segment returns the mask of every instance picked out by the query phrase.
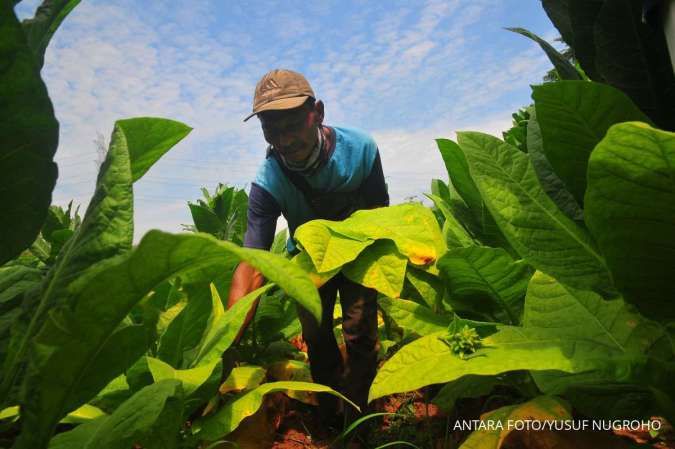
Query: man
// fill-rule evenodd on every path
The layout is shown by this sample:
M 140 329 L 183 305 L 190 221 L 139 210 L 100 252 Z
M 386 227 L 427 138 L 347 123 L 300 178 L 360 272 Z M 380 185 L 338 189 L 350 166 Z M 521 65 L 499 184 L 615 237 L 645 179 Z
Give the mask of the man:
M 323 126 L 324 104 L 315 95 L 307 80 L 299 73 L 288 70 L 274 70 L 264 75 L 256 86 L 252 113 L 244 121 L 257 114 L 265 139 L 269 144 L 266 157 L 251 187 L 248 208 L 248 225 L 244 243 L 246 247 L 269 249 L 274 239 L 277 218 L 282 214 L 287 221 L 291 237 L 299 225 L 316 218 L 339 220 L 346 218 L 355 210 L 389 205 L 389 199 L 376 144 L 366 133 L 349 128 Z M 298 313 L 307 347 L 313 380 L 342 392 L 364 410 L 367 404 L 368 391 L 375 374 L 378 350 L 376 292 L 350 281 L 340 274 L 319 289 L 323 313 L 320 324 L 305 310 L 298 305 Z M 228 300 L 228 308 L 246 294 L 261 286 L 264 281 L 262 274 L 243 261 L 235 271 Z M 347 359 L 344 364 L 333 333 L 333 311 L 338 290 L 340 294 Z M 319 396 L 319 412 L 324 422 L 337 427 L 343 423 L 338 414 L 338 402 L 334 396 L 323 394 Z M 289 252 L 297 252 L 293 240 L 289 238 L 287 245 Z M 354 418 L 348 407 L 346 411 L 348 421 Z M 247 324 L 255 312 L 255 307 L 247 316 Z

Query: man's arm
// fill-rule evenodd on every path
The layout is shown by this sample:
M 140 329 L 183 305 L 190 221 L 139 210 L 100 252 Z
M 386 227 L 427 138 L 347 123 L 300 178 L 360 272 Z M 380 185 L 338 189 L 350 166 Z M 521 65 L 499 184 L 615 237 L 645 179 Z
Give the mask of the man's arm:
M 244 247 L 256 248 L 269 250 L 273 242 L 276 228 L 276 222 L 281 212 L 279 205 L 271 194 L 254 183 L 251 187 L 248 204 L 247 221 L 247 229 L 244 239 Z M 241 262 L 234 271 L 227 303 L 228 310 L 244 296 L 262 286 L 265 280 L 262 273 L 246 262 Z M 259 301 L 257 299 L 246 317 L 244 323 L 235 340 L 237 343 L 253 318 Z
M 361 188 L 362 195 L 366 202 L 365 207 L 369 209 L 386 206 L 389 206 L 389 197 L 385 180 L 379 152 L 378 150 L 370 172 L 368 176 L 363 182 Z

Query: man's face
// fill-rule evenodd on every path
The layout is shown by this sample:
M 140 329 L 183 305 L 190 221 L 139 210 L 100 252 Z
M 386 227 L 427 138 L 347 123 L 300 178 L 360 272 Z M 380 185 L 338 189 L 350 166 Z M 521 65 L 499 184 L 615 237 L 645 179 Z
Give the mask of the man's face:
M 294 161 L 301 161 L 306 159 L 310 154 L 317 140 L 317 130 L 323 119 L 323 106 L 319 100 L 313 107 L 305 105 L 290 110 L 266 111 L 258 114 L 261 124 L 265 140 L 287 159 Z

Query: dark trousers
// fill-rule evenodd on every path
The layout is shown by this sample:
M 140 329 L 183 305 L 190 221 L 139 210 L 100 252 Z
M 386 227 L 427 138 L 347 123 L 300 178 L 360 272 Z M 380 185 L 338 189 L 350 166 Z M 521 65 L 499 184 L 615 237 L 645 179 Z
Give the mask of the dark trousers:
M 376 373 L 378 352 L 376 291 L 349 280 L 340 273 L 319 289 L 322 305 L 322 320 L 320 324 L 302 307 L 298 307 L 298 313 L 302 326 L 304 339 L 307 345 L 311 372 L 314 382 L 326 385 L 342 393 L 360 407 L 363 412 L 367 405 L 368 392 Z M 338 291 L 339 291 L 343 320 L 342 325 L 347 357 L 344 364 L 333 331 L 333 312 Z M 338 409 L 338 402 L 335 397 L 327 394 L 318 394 L 320 415 L 328 418 L 335 415 Z M 345 404 L 345 414 L 348 418 L 356 416 L 351 406 Z

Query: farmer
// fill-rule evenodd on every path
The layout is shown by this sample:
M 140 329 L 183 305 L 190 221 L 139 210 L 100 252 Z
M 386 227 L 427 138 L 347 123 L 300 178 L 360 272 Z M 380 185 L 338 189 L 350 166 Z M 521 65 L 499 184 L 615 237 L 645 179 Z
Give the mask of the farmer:
M 267 146 L 266 156 L 251 186 L 248 205 L 248 225 L 243 246 L 269 250 L 273 242 L 278 217 L 281 213 L 287 221 L 291 237 L 298 226 L 312 219 L 343 220 L 356 210 L 387 206 L 389 199 L 377 146 L 368 134 L 352 128 L 324 126 L 324 106 L 302 74 L 288 70 L 273 70 L 262 77 L 256 86 L 252 112 L 244 121 L 257 114 Z M 323 313 L 321 323 L 317 323 L 307 310 L 298 305 L 298 314 L 307 346 L 311 373 L 314 381 L 340 391 L 364 410 L 367 404 L 367 395 L 376 371 L 378 349 L 376 291 L 357 284 L 338 274 L 319 289 Z M 246 262 L 241 262 L 235 270 L 228 299 L 228 308 L 248 293 L 260 287 L 264 282 L 262 274 Z M 318 396 L 321 421 L 337 429 L 343 424 L 337 399 L 333 396 L 322 394 Z M 347 355 L 345 364 L 333 333 L 333 310 L 339 290 L 343 321 L 342 325 Z M 348 405 L 345 410 L 348 422 L 354 419 L 355 413 Z M 290 253 L 298 252 L 290 238 L 286 244 Z M 245 327 L 255 314 L 255 306 L 247 317 Z

